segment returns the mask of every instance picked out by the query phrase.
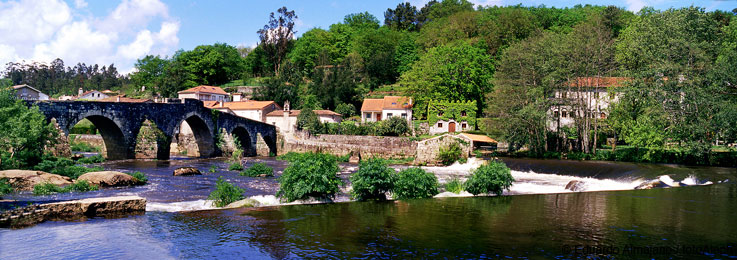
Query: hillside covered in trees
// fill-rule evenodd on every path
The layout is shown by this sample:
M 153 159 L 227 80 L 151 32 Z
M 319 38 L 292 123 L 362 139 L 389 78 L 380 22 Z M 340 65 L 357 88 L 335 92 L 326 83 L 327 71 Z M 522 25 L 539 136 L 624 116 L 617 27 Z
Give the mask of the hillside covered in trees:
M 261 43 L 253 49 L 225 44 L 203 45 L 191 50 L 180 50 L 170 57 L 148 56 L 138 59 L 135 73 L 120 77 L 112 64 L 106 67 L 79 65 L 67 69 L 59 59 L 49 66 L 9 64 L 4 76 L 15 84 L 30 84 L 50 94 L 71 94 L 79 87 L 103 89 L 127 89 L 126 93 L 172 97 L 181 90 L 201 84 L 222 86 L 230 82 L 261 85 L 254 97 L 261 100 L 290 101 L 296 109 L 306 103 L 323 109 L 350 108 L 359 108 L 364 97 L 389 94 L 412 96 L 415 101 L 415 119 L 426 119 L 428 100 L 476 101 L 481 130 L 510 143 L 511 148 L 527 147 L 535 154 L 570 150 L 593 153 L 610 137 L 636 147 L 652 149 L 673 148 L 698 157 L 711 152 L 713 145 L 737 140 L 737 25 L 736 10 L 707 12 L 697 7 L 663 10 L 643 9 L 636 14 L 614 6 L 576 6 L 568 9 L 539 6 L 476 7 L 465 0 L 443 0 L 416 7 L 407 2 L 387 9 L 382 20 L 367 12 L 351 14 L 327 28 L 312 28 L 295 39 L 294 21 L 299 14 L 284 8 L 277 10 L 259 33 Z M 561 101 L 552 98 L 555 92 L 570 87 L 567 83 L 579 77 L 619 77 L 628 79 L 624 85 L 616 89 L 619 101 L 611 106 L 607 119 L 587 114 L 574 117 L 574 127 L 551 129 L 546 125 L 551 119 L 550 108 Z M 147 86 L 147 93 L 135 93 L 140 86 Z

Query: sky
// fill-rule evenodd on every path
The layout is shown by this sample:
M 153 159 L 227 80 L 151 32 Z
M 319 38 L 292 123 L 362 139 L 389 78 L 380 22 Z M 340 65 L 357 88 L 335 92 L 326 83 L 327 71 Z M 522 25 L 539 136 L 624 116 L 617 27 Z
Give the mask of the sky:
M 60 57 L 68 67 L 79 62 L 104 65 L 114 64 L 122 74 L 133 71 L 136 60 L 146 55 L 172 56 L 179 49 L 190 50 L 199 45 L 219 43 L 225 43 L 235 46 L 255 46 L 258 42 L 257 31 L 268 22 L 269 14 L 284 6 L 295 11 L 298 17 L 295 27 L 298 35 L 314 27 L 327 28 L 332 24 L 340 22 L 346 14 L 368 11 L 383 22 L 383 12 L 405 1 L 393 0 L 350 1 L 320 0 L 303 1 L 299 0 L 280 1 L 246 0 L 99 0 L 24 0 L 8 1 L 0 0 L 0 71 L 4 70 L 6 62 L 48 62 Z M 568 0 L 548 1 L 469 0 L 477 6 L 510 5 L 572 7 L 577 4 L 614 5 L 636 12 L 647 5 L 662 10 L 693 5 L 706 8 L 707 11 L 718 10 L 730 11 L 737 8 L 737 0 L 696 1 L 645 0 L 585 1 L 572 1 Z M 420 7 L 430 0 L 408 0 L 416 6 Z

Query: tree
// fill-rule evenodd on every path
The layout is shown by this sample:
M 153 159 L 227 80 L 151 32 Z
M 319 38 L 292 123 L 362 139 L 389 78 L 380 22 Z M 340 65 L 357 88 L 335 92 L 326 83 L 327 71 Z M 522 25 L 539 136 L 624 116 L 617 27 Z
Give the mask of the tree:
M 341 103 L 336 106 L 335 111 L 343 116 L 343 118 L 348 118 L 353 116 L 356 115 L 356 109 L 354 105 L 349 103 Z
M 411 69 L 401 76 L 400 83 L 415 100 L 415 115 L 424 118 L 429 100 L 459 101 L 473 100 L 477 101 L 478 111 L 486 107 L 486 101 L 484 95 L 492 90 L 491 81 L 494 68 L 491 57 L 486 54 L 484 50 L 473 46 L 467 42 L 464 41 L 432 48 L 416 62 L 412 65 Z
M 136 70 L 129 76 L 136 86 L 147 86 L 156 89 L 156 92 L 161 92 L 161 88 L 164 82 L 164 80 L 166 69 L 170 62 L 168 59 L 158 56 L 148 55 L 143 58 L 138 59 L 134 66 Z
M 269 21 L 263 28 L 257 31 L 258 32 L 262 47 L 269 58 L 274 67 L 273 70 L 275 75 L 279 74 L 281 64 L 287 53 L 290 44 L 296 32 L 294 29 L 294 20 L 298 18 L 294 11 L 290 11 L 285 7 L 277 9 L 278 19 L 272 11 Z
M 28 168 L 35 165 L 40 162 L 47 146 L 52 145 L 58 133 L 53 125 L 47 122 L 45 116 L 39 111 L 37 107 L 29 107 L 21 100 L 16 100 L 14 94 L 10 91 L 4 90 L 0 92 L 0 157 L 1 161 L 0 168 L 5 169 L 9 169 Z
M 384 24 L 389 27 L 395 30 L 404 31 L 419 31 L 421 26 L 418 19 L 419 13 L 416 7 L 412 5 L 408 2 L 397 4 L 395 9 L 388 8 L 384 13 Z
M 395 175 L 395 171 L 387 166 L 387 162 L 383 159 L 379 158 L 370 158 L 360 162 L 358 171 L 350 176 L 351 183 L 353 187 L 351 194 L 357 201 L 374 200 L 386 200 L 386 193 L 392 190 L 394 186 Z
M 184 51 L 175 55 L 174 59 L 182 64 L 188 72 L 192 74 L 194 79 L 198 84 L 209 85 L 222 85 L 232 80 L 240 78 L 244 69 L 243 61 L 236 48 L 224 43 L 217 43 L 213 45 L 201 45 L 190 51 Z
M 359 30 L 364 30 L 369 29 L 374 30 L 380 28 L 379 21 L 376 17 L 371 14 L 367 12 L 361 13 L 355 13 L 344 16 L 344 21 L 343 23 L 348 25 Z
M 380 122 L 380 135 L 387 136 L 402 136 L 411 133 L 407 119 L 397 116 L 393 116 L 385 120 Z

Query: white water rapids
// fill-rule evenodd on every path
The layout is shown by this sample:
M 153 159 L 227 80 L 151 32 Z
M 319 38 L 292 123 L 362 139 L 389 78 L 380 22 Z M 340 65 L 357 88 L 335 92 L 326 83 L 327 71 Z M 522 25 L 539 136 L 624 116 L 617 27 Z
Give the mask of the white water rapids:
M 563 175 L 538 173 L 530 171 L 526 172 L 512 170 L 511 173 L 515 180 L 509 190 L 504 192 L 505 195 L 537 194 L 568 193 L 574 192 L 565 188 L 570 181 L 580 181 L 580 190 L 575 192 L 627 190 L 632 190 L 645 182 L 654 180 L 636 179 L 631 180 L 623 179 L 602 179 Z M 427 171 L 434 173 L 438 178 L 441 186 L 452 179 L 457 178 L 463 181 L 470 175 L 472 171 L 487 161 L 470 157 L 466 164 L 456 163 L 452 165 L 443 167 L 421 167 Z M 148 202 L 146 211 L 157 211 L 172 212 L 217 209 L 210 200 L 187 201 L 167 203 L 153 202 Z M 273 195 L 258 195 L 247 198 L 258 202 L 259 206 L 268 206 L 325 203 L 322 201 L 312 200 L 287 203 L 280 202 L 278 198 Z M 682 186 L 705 185 L 713 184 L 711 182 L 701 182 L 692 175 L 678 182 L 673 180 L 669 175 L 663 175 L 655 179 L 671 187 Z M 474 196 L 466 191 L 459 194 L 448 192 L 442 192 L 434 197 L 457 197 Z M 352 166 L 342 170 L 342 172 L 354 172 L 356 167 Z M 338 199 L 334 202 L 349 201 L 346 199 Z M 345 188 L 341 192 L 348 192 Z

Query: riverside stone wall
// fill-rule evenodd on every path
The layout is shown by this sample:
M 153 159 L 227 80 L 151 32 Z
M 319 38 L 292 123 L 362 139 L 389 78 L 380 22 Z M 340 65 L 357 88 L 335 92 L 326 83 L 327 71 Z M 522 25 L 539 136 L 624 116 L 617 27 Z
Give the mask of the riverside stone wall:
M 281 154 L 288 152 L 323 152 L 341 156 L 349 154 L 367 158 L 369 157 L 392 158 L 400 158 L 413 157 L 416 152 L 416 141 L 412 141 L 408 138 L 404 137 L 361 136 L 349 135 L 325 135 L 313 136 L 303 132 L 297 132 L 295 136 L 283 143 L 278 142 L 278 146 L 283 146 L 283 148 L 278 149 Z
M 440 147 L 446 147 L 456 142 L 460 145 L 463 157 L 468 157 L 473 150 L 472 144 L 472 140 L 466 137 L 461 135 L 446 134 L 441 136 L 436 137 L 421 141 L 417 143 L 417 155 L 416 153 L 414 164 L 419 165 L 425 164 L 426 165 L 434 165 L 440 163 L 437 159 Z

